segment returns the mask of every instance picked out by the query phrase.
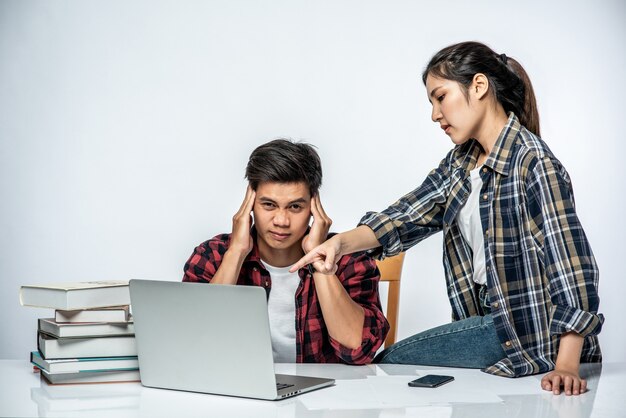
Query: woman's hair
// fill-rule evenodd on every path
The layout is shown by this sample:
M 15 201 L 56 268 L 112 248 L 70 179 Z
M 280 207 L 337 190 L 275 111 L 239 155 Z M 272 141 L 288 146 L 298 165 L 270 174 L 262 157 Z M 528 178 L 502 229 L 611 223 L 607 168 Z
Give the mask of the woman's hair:
M 433 56 L 422 74 L 422 78 L 425 85 L 428 75 L 456 81 L 466 87 L 466 95 L 475 74 L 482 73 L 487 77 L 495 98 L 503 107 L 506 113 L 513 112 L 520 120 L 521 124 L 538 136 L 540 136 L 540 128 L 539 117 L 534 92 L 530 79 L 520 63 L 504 54 L 498 54 L 486 45 L 476 42 L 463 42 L 446 47 Z
M 256 190 L 260 182 L 290 183 L 303 182 L 308 185 L 311 196 L 316 195 L 322 183 L 322 171 L 320 158 L 313 146 L 305 143 L 296 143 L 286 139 L 276 139 L 258 147 L 252 152 L 247 165 L 245 175 L 252 189 Z

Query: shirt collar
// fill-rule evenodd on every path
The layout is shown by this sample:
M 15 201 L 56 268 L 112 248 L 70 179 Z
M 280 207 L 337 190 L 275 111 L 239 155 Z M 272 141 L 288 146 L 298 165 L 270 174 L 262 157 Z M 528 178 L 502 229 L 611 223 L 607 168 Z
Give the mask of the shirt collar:
M 512 149 L 521 127 L 519 120 L 511 111 L 508 120 L 498 137 L 491 152 L 483 165 L 490 168 L 494 171 L 506 176 L 509 172 L 509 167 L 512 156 Z M 482 149 L 478 141 L 472 139 L 461 145 L 455 150 L 457 166 L 468 172 L 475 167 L 479 156 Z
M 493 148 L 484 165 L 493 169 L 492 170 L 508 177 L 510 164 L 513 154 L 512 150 L 521 127 L 521 125 L 518 119 L 513 112 L 510 112 L 508 121 L 495 143 Z

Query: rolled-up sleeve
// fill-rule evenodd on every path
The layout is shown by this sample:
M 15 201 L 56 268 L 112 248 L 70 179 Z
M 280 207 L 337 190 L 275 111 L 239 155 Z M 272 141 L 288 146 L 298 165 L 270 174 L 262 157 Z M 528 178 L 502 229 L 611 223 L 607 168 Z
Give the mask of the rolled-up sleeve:
M 549 284 L 550 297 L 553 305 L 551 314 L 550 335 L 557 335 L 572 331 L 584 337 L 598 334 L 601 330 L 604 319 L 603 314 L 598 314 L 599 304 L 598 287 L 599 273 L 595 258 L 575 210 L 573 194 L 568 174 L 558 161 L 546 157 L 537 160 L 528 179 L 527 188 L 529 200 L 529 207 L 534 224 L 542 231 L 544 268 Z

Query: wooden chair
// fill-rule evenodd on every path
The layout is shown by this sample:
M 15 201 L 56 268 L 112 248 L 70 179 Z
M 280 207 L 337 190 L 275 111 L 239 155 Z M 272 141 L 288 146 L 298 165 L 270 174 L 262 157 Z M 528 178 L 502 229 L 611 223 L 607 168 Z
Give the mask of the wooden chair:
M 405 253 L 403 252 L 395 256 L 386 258 L 381 261 L 377 261 L 377 265 L 380 272 L 380 282 L 389 282 L 387 302 L 387 311 L 386 316 L 390 325 L 390 329 L 385 341 L 384 347 L 386 348 L 392 345 L 396 340 L 399 308 L 400 282 Z

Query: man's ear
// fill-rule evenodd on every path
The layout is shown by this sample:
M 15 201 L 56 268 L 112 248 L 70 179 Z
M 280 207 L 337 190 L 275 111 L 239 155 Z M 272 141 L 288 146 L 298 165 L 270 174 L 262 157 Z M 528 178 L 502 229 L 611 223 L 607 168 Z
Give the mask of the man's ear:
M 489 81 L 487 77 L 482 73 L 478 73 L 474 75 L 474 76 L 471 84 L 469 90 L 470 95 L 474 96 L 477 100 L 481 100 L 486 97 L 489 89 Z

